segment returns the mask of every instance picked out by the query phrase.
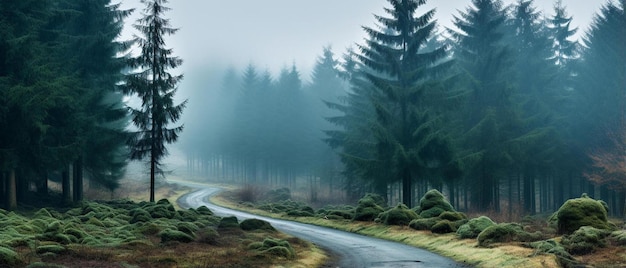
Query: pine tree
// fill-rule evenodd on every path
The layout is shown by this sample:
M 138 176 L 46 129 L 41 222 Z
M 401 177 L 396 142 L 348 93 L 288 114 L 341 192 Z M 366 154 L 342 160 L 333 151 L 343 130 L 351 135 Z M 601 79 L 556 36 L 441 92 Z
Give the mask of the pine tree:
M 422 16 L 416 16 L 416 10 L 427 2 L 423 0 L 412 0 L 406 1 L 388 0 L 392 7 L 384 10 L 392 17 L 374 16 L 383 28 L 379 30 L 367 27 L 363 27 L 369 38 L 365 45 L 359 46 L 360 52 L 358 58 L 367 68 L 366 77 L 373 86 L 372 102 L 376 115 L 371 127 L 375 141 L 374 158 L 360 163 L 361 168 L 370 169 L 368 173 L 374 175 L 368 179 L 382 180 L 386 183 L 400 182 L 402 186 L 402 202 L 411 207 L 414 201 L 414 181 L 419 178 L 425 179 L 431 170 L 447 164 L 444 160 L 447 156 L 438 156 L 432 152 L 445 152 L 434 147 L 446 147 L 437 118 L 432 107 L 436 107 L 437 100 L 429 97 L 435 96 L 433 92 L 442 90 L 437 84 L 437 75 L 443 72 L 450 66 L 450 62 L 442 62 L 446 55 L 447 47 L 443 46 L 426 52 L 426 44 L 433 35 L 437 25 L 433 22 L 434 10 L 427 11 Z
M 166 145 L 175 142 L 183 129 L 182 125 L 171 128 L 167 126 L 178 121 L 187 102 L 186 100 L 176 106 L 174 102 L 174 96 L 177 90 L 177 85 L 183 77 L 182 75 L 173 75 L 167 70 L 181 66 L 182 60 L 172 55 L 174 51 L 165 47 L 164 36 L 177 33 L 178 29 L 172 28 L 168 19 L 163 17 L 163 13 L 169 10 L 165 5 L 168 0 L 142 0 L 141 2 L 146 5 L 143 15 L 134 26 L 143 36 L 135 36 L 134 40 L 141 49 L 141 54 L 129 60 L 130 66 L 138 71 L 128 75 L 124 86 L 125 94 L 136 94 L 143 103 L 140 109 L 130 108 L 133 123 L 139 129 L 129 141 L 131 148 L 130 154 L 132 159 L 143 159 L 148 155 L 150 167 L 150 202 L 154 202 L 155 174 L 163 172 L 160 167 L 161 159 L 168 153 Z

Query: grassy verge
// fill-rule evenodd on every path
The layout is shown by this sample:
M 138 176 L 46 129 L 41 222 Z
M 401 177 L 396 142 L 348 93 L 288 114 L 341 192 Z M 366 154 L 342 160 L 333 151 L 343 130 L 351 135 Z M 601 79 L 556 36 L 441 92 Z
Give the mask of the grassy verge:
M 476 240 L 458 239 L 455 234 L 433 234 L 428 231 L 417 231 L 408 227 L 390 226 L 369 222 L 357 222 L 349 220 L 331 220 L 315 217 L 292 217 L 281 214 L 273 213 L 241 205 L 235 201 L 232 192 L 225 192 L 212 198 L 211 201 L 219 205 L 260 215 L 312 224 L 389 240 L 403 243 L 425 249 L 453 259 L 459 262 L 478 267 L 514 267 L 519 268 L 530 267 L 559 267 L 554 255 L 536 254 L 533 249 L 525 248 L 516 243 L 502 244 L 492 248 L 478 248 Z

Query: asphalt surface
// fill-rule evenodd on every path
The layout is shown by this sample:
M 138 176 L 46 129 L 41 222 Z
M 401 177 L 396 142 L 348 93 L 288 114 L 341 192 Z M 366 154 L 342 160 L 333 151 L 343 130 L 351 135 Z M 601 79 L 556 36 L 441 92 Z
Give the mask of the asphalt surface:
M 269 222 L 280 231 L 313 243 L 329 252 L 336 257 L 334 262 L 327 267 L 357 268 L 374 267 L 469 267 L 453 260 L 422 249 L 398 243 L 333 229 L 295 222 L 264 217 L 217 206 L 208 200 L 211 195 L 218 193 L 221 189 L 217 188 L 193 185 L 197 190 L 181 197 L 178 201 L 179 205 L 184 208 L 196 208 L 203 205 L 207 207 L 219 216 L 235 216 L 240 220 L 251 218 L 258 218 Z

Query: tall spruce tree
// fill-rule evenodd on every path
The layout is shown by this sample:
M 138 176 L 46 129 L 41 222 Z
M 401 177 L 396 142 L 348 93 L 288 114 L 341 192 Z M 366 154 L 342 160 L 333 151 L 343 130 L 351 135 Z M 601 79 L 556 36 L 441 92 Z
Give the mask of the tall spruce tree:
M 436 154 L 448 151 L 442 148 L 447 146 L 442 134 L 434 108 L 438 100 L 429 97 L 435 96 L 433 92 L 441 90 L 437 82 L 437 75 L 446 70 L 450 66 L 450 62 L 442 62 L 446 55 L 448 47 L 444 46 L 434 49 L 424 49 L 436 28 L 436 24 L 433 20 L 435 10 L 430 10 L 419 16 L 416 13 L 419 7 L 425 4 L 426 0 L 388 0 L 392 7 L 384 10 L 390 17 L 375 15 L 377 22 L 381 24 L 381 29 L 363 27 L 369 38 L 364 45 L 359 46 L 360 52 L 358 58 L 368 69 L 365 75 L 374 88 L 371 99 L 376 115 L 370 126 L 375 140 L 374 158 L 362 161 L 358 165 L 363 169 L 371 169 L 368 173 L 373 175 L 372 180 L 382 180 L 386 183 L 400 182 L 402 186 L 402 202 L 411 207 L 414 202 L 414 182 L 419 178 L 423 180 L 429 175 L 429 171 L 446 165 L 447 156 Z
M 129 141 L 131 149 L 130 155 L 132 159 L 142 159 L 149 156 L 150 174 L 150 202 L 154 202 L 155 174 L 162 174 L 161 165 L 162 158 L 167 155 L 166 145 L 175 142 L 183 129 L 182 125 L 171 128 L 167 126 L 178 121 L 186 104 L 187 100 L 177 105 L 174 104 L 174 96 L 177 90 L 177 85 L 182 79 L 184 75 L 172 75 L 168 70 L 182 65 L 182 59 L 174 56 L 172 49 L 166 48 L 164 37 L 176 33 L 179 29 L 172 28 L 168 19 L 163 17 L 164 12 L 170 9 L 165 6 L 167 0 L 144 0 L 140 2 L 146 5 L 143 16 L 133 25 L 143 36 L 135 36 L 134 40 L 141 49 L 141 55 L 129 59 L 129 65 L 138 71 L 128 75 L 124 87 L 125 94 L 136 94 L 142 101 L 141 108 L 130 108 L 133 123 L 138 129 Z

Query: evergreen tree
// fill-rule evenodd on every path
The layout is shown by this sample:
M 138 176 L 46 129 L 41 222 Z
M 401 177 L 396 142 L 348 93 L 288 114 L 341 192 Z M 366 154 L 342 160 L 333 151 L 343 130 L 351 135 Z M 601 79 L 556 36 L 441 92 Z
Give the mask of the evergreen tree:
M 372 102 L 376 115 L 370 126 L 374 137 L 374 158 L 362 161 L 358 165 L 363 169 L 369 169 L 370 180 L 381 180 L 385 183 L 402 182 L 402 202 L 409 206 L 414 204 L 414 181 L 419 178 L 423 180 L 427 178 L 431 169 L 437 169 L 448 164 L 449 155 L 437 155 L 446 152 L 447 145 L 437 121 L 437 114 L 433 112 L 437 100 L 429 97 L 435 96 L 434 92 L 441 90 L 437 82 L 437 75 L 446 70 L 450 66 L 450 62 L 442 62 L 446 55 L 447 47 L 443 46 L 431 51 L 424 51 L 427 42 L 434 34 L 435 24 L 432 20 L 435 10 L 430 10 L 420 16 L 416 16 L 416 10 L 427 2 L 422 0 L 403 1 L 389 0 L 392 7 L 384 10 L 392 17 L 375 16 L 376 20 L 384 27 L 380 30 L 364 27 L 369 37 L 365 45 L 361 46 L 358 58 L 368 69 L 365 75 L 373 87 Z
M 511 98 L 515 91 L 511 82 L 514 74 L 511 67 L 514 62 L 511 53 L 511 49 L 507 47 L 505 22 L 507 18 L 502 0 L 472 0 L 472 6 L 454 16 L 454 24 L 460 31 L 450 31 L 456 45 L 454 55 L 466 76 L 462 86 L 465 90 L 465 103 L 459 114 L 459 122 L 455 125 L 459 126 L 460 159 L 467 181 L 467 185 L 471 190 L 471 206 L 478 210 L 491 209 L 499 210 L 499 198 L 500 180 L 502 176 L 514 162 L 513 155 L 506 143 L 518 137 L 521 124 L 517 110 Z
M 127 76 L 126 82 L 124 86 L 125 94 L 136 94 L 142 101 L 141 109 L 131 108 L 132 121 L 138 130 L 129 141 L 131 148 L 130 154 L 132 159 L 143 159 L 148 155 L 150 167 L 150 202 L 154 202 L 155 173 L 162 173 L 160 166 L 161 160 L 167 153 L 166 145 L 175 142 L 183 129 L 182 125 L 171 128 L 167 126 L 179 120 L 187 100 L 175 106 L 173 98 L 177 90 L 177 85 L 183 77 L 182 75 L 173 75 L 167 71 L 182 64 L 182 60 L 177 57 L 172 56 L 173 50 L 165 47 L 164 36 L 176 33 L 178 29 L 172 28 L 168 19 L 163 18 L 163 13 L 169 10 L 165 5 L 168 0 L 142 0 L 141 2 L 146 5 L 143 16 L 134 26 L 143 36 L 135 36 L 134 41 L 141 47 L 141 54 L 136 57 L 129 59 L 129 65 L 139 71 Z

